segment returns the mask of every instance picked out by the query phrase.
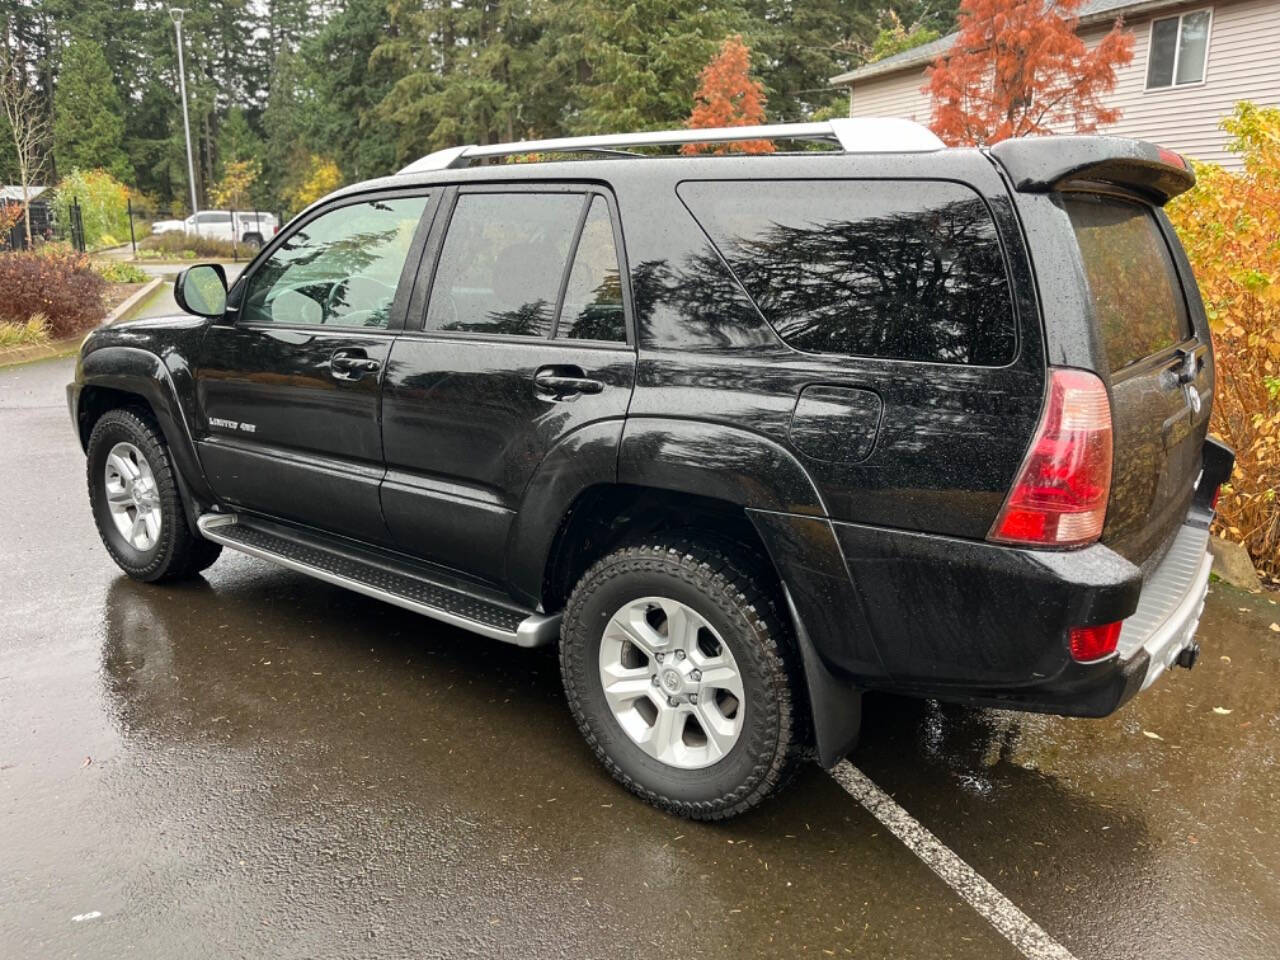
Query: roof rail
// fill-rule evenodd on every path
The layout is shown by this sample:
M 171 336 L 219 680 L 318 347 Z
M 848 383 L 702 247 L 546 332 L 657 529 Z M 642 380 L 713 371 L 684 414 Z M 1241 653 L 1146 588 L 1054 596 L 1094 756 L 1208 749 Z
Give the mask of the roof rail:
M 924 126 L 904 118 L 839 118 L 824 122 L 655 131 L 523 141 L 490 145 L 466 145 L 443 149 L 424 156 L 400 170 L 399 175 L 466 167 L 471 160 L 531 153 L 615 151 L 631 147 L 667 146 L 694 143 L 726 143 L 766 139 L 818 140 L 836 142 L 845 153 L 896 152 L 924 152 L 942 149 L 945 145 Z

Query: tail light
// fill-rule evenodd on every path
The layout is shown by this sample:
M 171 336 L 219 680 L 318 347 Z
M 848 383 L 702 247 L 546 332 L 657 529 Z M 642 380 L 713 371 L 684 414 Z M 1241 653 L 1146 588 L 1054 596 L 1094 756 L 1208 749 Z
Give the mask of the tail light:
M 273 235 L 278 234 L 279 229 L 279 225 L 278 224 L 273 226 Z
M 1112 430 L 1110 404 L 1105 387 L 1097 375 L 1081 370 L 1051 367 L 1048 400 L 1034 438 L 1015 483 L 988 536 L 991 540 L 1009 543 L 1049 546 L 1074 546 L 1096 541 L 1101 534 L 1111 484 L 1112 462 Z
M 1221 493 L 1221 485 L 1218 485 L 1213 492 L 1210 502 L 1210 508 L 1211 512 L 1216 512 Z
M 1076 661 L 1085 662 L 1101 659 L 1115 652 L 1121 628 L 1121 621 L 1101 625 L 1071 628 L 1069 635 L 1069 646 L 1071 655 Z

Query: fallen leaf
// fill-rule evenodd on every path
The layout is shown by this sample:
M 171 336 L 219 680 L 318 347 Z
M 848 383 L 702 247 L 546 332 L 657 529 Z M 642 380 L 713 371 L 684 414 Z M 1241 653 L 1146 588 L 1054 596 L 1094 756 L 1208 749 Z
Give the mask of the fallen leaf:
M 1213 710 L 1214 713 L 1220 715 L 1228 715 L 1232 713 L 1232 709 L 1225 708 L 1219 707 L 1214 707 Z
M 1145 737 L 1156 740 L 1163 741 L 1164 738 L 1158 734 L 1154 732 L 1146 730 L 1143 730 L 1142 733 Z
M 1220 661 L 1229 664 L 1232 662 L 1230 657 L 1226 655 L 1220 655 Z
M 1280 623 L 1272 622 L 1269 627 L 1269 630 L 1272 632 L 1280 633 Z

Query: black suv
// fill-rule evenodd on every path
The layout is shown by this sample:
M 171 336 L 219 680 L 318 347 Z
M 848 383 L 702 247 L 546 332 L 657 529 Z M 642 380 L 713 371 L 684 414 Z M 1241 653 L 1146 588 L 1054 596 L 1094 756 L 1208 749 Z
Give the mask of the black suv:
M 730 817 L 767 797 L 806 754 L 831 766 L 855 743 L 862 691 L 882 690 L 1018 709 L 1090 716 L 1108 715 L 1173 664 L 1191 667 L 1210 566 L 1205 548 L 1217 490 L 1232 469 L 1232 452 L 1206 438 L 1215 375 L 1208 326 L 1192 272 L 1160 205 L 1194 183 L 1182 157 L 1146 143 L 1101 137 L 1014 140 L 986 149 L 946 149 L 924 129 L 902 121 L 849 120 L 796 126 L 646 134 L 453 149 L 426 157 L 394 176 L 344 188 L 307 209 L 277 234 L 228 290 L 220 266 L 190 267 L 175 288 L 186 315 L 103 327 L 85 340 L 68 400 L 87 459 L 92 510 L 108 552 L 131 577 L 151 581 L 196 574 L 229 547 L 503 641 L 530 647 L 557 643 L 568 704 L 598 758 L 627 788 L 668 811 L 699 818 Z M 767 138 L 826 141 L 833 147 L 757 156 L 653 156 L 655 145 Z M 519 153 L 536 162 L 472 164 Z

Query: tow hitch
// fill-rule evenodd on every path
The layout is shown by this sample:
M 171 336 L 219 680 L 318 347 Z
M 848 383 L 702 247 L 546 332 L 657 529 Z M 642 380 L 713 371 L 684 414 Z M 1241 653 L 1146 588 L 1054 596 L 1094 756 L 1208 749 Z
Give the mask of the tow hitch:
M 1191 644 L 1179 651 L 1175 662 L 1177 666 L 1190 670 L 1195 666 L 1198 661 L 1200 653 L 1200 647 L 1198 643 L 1193 641 Z

